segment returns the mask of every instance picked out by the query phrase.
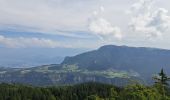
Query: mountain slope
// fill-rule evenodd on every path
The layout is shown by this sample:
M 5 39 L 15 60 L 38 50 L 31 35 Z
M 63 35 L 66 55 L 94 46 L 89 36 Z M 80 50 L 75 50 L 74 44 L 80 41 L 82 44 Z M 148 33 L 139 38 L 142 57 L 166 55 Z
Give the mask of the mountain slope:
M 170 73 L 170 50 L 159 49 L 151 48 L 142 48 L 122 46 L 107 45 L 100 48 L 96 50 L 88 52 L 71 57 L 66 57 L 64 61 L 60 64 L 45 65 L 32 68 L 20 68 L 16 69 L 8 68 L 0 68 L 0 82 L 15 83 L 23 83 L 35 85 L 55 85 L 72 84 L 92 81 L 99 82 L 101 82 L 113 84 L 121 86 L 123 85 L 130 84 L 128 83 L 139 81 L 143 83 L 148 83 L 152 82 L 151 79 L 152 75 L 157 74 L 160 70 L 163 67 L 167 73 Z
M 141 74 L 148 75 L 153 74 L 159 72 L 161 68 L 165 68 L 168 73 L 170 73 L 170 50 L 159 49 L 151 48 L 142 48 L 144 47 L 139 48 L 123 46 L 120 46 L 109 45 L 101 47 L 97 50 L 96 50 L 71 57 L 66 57 L 64 61 L 63 60 L 62 65 L 66 64 L 69 65 L 76 64 L 81 68 L 83 69 L 84 68 L 91 70 L 103 70 L 110 69 L 123 70 L 127 70 L 125 71 L 131 70 L 139 72 Z

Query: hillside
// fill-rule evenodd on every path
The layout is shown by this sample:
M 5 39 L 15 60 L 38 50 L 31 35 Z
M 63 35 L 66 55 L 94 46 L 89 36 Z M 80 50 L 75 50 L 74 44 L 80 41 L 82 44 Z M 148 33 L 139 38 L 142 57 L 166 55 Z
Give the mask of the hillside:
M 67 65 L 71 65 L 75 64 L 81 68 L 83 69 L 96 70 L 101 70 L 112 69 L 117 70 L 134 71 L 142 75 L 148 76 L 157 72 L 162 68 L 166 69 L 168 72 L 169 74 L 170 72 L 170 50 L 158 49 L 154 48 L 134 47 L 122 46 L 106 45 L 108 46 L 104 46 L 96 50 L 88 52 L 72 57 L 66 57 L 64 61 L 63 60 L 62 65 L 66 64 Z
M 0 82 L 15 83 L 22 83 L 34 85 L 54 85 L 73 84 L 87 82 L 91 81 L 96 82 L 100 82 L 113 84 L 118 86 L 122 86 L 136 81 L 141 82 L 146 84 L 150 84 L 152 82 L 151 80 L 152 76 L 158 72 L 159 72 L 162 67 L 165 69 L 166 73 L 170 73 L 170 61 L 169 63 L 170 55 L 170 50 L 159 49 L 151 48 L 147 48 L 139 47 L 141 48 L 134 47 L 120 46 L 108 45 L 100 48 L 96 50 L 88 52 L 71 57 L 66 57 L 64 61 L 60 64 L 45 65 L 31 68 L 1 68 L 0 71 Z

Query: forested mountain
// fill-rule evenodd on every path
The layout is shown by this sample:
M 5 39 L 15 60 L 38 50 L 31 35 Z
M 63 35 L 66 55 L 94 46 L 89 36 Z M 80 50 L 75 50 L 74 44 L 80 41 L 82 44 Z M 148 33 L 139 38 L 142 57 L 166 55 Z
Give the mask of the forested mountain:
M 81 54 L 71 57 L 66 57 L 64 61 L 60 64 L 45 65 L 31 68 L 1 68 L 0 71 L 0 82 L 15 83 L 22 83 L 34 85 L 50 85 L 73 84 L 92 81 L 95 82 L 99 82 L 110 83 L 118 86 L 122 86 L 128 84 L 132 82 L 138 82 L 148 84 L 152 83 L 151 79 L 154 75 L 156 73 L 162 68 L 164 68 L 167 73 L 170 73 L 170 50 L 158 49 L 152 48 L 136 47 L 118 46 L 112 45 L 109 45 L 101 47 L 99 49 Z
M 96 70 L 104 70 L 108 69 L 123 70 L 127 70 L 125 71 L 131 70 L 136 71 L 142 75 L 151 74 L 152 74 L 159 71 L 162 68 L 167 69 L 167 71 L 170 71 L 170 50 L 158 49 L 153 48 L 135 47 L 119 46 L 111 45 L 107 45 L 102 47 L 97 50 L 92 51 L 88 52 L 72 57 L 66 57 L 62 64 L 63 66 L 64 64 L 71 65 L 75 64 L 78 66 L 83 69 Z

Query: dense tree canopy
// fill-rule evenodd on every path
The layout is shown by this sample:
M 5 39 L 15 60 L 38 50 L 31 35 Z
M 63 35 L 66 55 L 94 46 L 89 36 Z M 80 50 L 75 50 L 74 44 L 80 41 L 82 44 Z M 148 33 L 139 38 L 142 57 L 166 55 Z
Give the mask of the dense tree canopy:
M 150 87 L 138 84 L 130 85 L 123 88 L 117 87 L 116 87 L 112 85 L 97 83 L 83 83 L 85 84 L 81 84 L 72 86 L 68 86 L 48 87 L 36 87 L 20 85 L 12 84 L 0 84 L 0 100 L 170 100 L 169 95 L 166 95 L 164 98 L 158 88 L 155 86 L 150 86 Z
M 169 79 L 166 75 L 162 69 L 160 73 L 159 72 L 159 77 L 153 79 L 157 80 L 156 81 L 156 84 L 152 86 L 145 86 L 138 83 L 134 83 L 133 85 L 129 85 L 125 87 L 116 87 L 112 85 L 99 83 L 92 83 L 94 82 L 89 83 L 85 83 L 76 85 L 64 86 L 41 87 L 35 87 L 26 85 L 16 84 L 9 84 L 1 83 L 0 86 L 0 100 L 170 100 L 170 90 L 168 86 L 168 82 L 167 82 Z

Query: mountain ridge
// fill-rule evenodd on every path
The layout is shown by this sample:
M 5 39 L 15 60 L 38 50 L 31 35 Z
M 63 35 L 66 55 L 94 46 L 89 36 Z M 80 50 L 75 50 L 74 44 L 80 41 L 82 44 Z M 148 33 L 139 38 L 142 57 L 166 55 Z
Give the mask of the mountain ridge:
M 99 48 L 95 50 L 86 52 L 75 56 L 70 57 L 66 57 L 62 63 L 61 64 L 57 64 L 45 65 L 32 68 L 14 69 L 1 69 L 0 72 L 0 82 L 7 82 L 7 83 L 11 82 L 28 83 L 34 85 L 43 85 L 66 84 L 72 84 L 86 82 L 91 81 L 100 82 L 104 82 L 113 84 L 118 85 L 123 85 L 128 84 L 130 80 L 136 80 L 145 83 L 151 83 L 151 79 L 153 75 L 159 72 L 162 67 L 164 67 L 165 71 L 169 73 L 170 73 L 170 61 L 169 63 L 170 55 L 170 50 L 154 48 L 138 47 L 119 46 L 111 45 L 107 45 Z
M 120 46 L 110 45 L 105 45 L 107 46 L 103 46 L 96 50 L 91 51 L 78 55 L 71 57 L 66 58 L 62 63 L 62 65 L 67 64 L 74 64 L 78 65 L 82 70 L 84 68 L 90 70 L 112 70 L 125 71 L 130 73 L 131 72 L 137 73 L 144 81 L 147 81 L 144 83 L 152 83 L 152 77 L 157 73 L 163 68 L 164 68 L 166 73 L 169 75 L 170 75 L 170 50 L 166 49 L 155 48 L 139 47 Z

